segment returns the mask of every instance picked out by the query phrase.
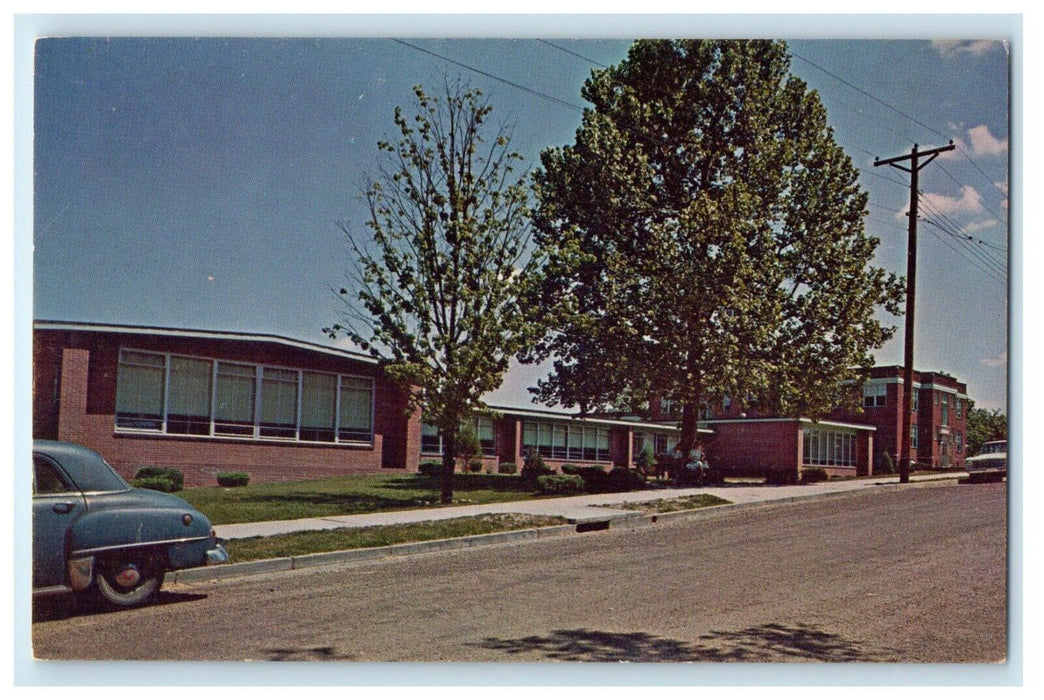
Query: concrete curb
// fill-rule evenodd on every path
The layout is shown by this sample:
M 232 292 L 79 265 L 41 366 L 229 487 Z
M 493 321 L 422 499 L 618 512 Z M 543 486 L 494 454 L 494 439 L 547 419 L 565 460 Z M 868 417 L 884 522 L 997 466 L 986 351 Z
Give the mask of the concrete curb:
M 368 561 L 530 540 L 587 532 L 595 529 L 584 525 L 605 524 L 604 530 L 618 524 L 627 527 L 643 527 L 676 520 L 716 517 L 741 509 L 781 506 L 799 502 L 856 496 L 873 492 L 859 489 L 828 492 L 741 503 L 736 503 L 655 514 L 648 514 L 635 511 L 611 515 L 598 519 L 584 518 L 582 522 L 574 521 L 569 524 L 394 545 L 379 547 L 310 554 L 181 570 L 169 573 L 166 580 L 173 583 L 191 583 L 363 561 Z M 892 490 L 950 485 L 959 478 L 946 476 L 938 479 L 924 480 L 902 484 L 895 483 L 875 484 L 875 488 L 888 488 Z
M 459 550 L 489 545 L 551 537 L 576 532 L 576 525 L 558 525 L 541 528 L 534 528 L 454 538 L 359 549 L 328 552 L 181 570 L 169 573 L 167 580 L 173 583 L 188 583 L 269 573 L 363 561 L 400 557 L 443 551 Z

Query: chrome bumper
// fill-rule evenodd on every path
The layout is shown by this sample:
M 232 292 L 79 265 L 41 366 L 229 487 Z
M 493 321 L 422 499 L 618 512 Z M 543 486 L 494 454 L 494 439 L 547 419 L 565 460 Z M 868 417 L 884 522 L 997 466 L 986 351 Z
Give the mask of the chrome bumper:
M 229 556 L 224 545 L 227 544 L 227 540 L 222 539 L 218 539 L 215 544 L 213 549 L 208 549 L 206 553 L 206 564 L 211 565 L 227 563 L 229 560 Z

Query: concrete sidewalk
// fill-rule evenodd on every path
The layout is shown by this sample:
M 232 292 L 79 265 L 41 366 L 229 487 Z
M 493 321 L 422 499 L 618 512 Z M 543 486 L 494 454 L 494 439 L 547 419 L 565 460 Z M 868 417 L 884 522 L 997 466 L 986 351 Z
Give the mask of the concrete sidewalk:
M 166 578 L 169 583 L 191 585 L 207 580 L 263 574 L 460 549 L 566 535 L 588 529 L 603 529 L 618 521 L 635 526 L 667 521 L 678 518 L 705 517 L 743 507 L 820 498 L 841 497 L 873 489 L 900 488 L 897 475 L 880 478 L 789 486 L 737 485 L 709 488 L 674 488 L 666 486 L 639 492 L 589 495 L 477 505 L 419 509 L 359 515 L 335 516 L 284 521 L 224 525 L 214 528 L 220 538 L 233 539 L 315 530 L 422 522 L 495 513 L 513 513 L 562 516 L 571 524 L 371 548 L 300 555 L 174 571 Z M 728 505 L 654 515 L 621 508 L 621 504 L 676 498 L 698 494 L 712 494 L 729 501 Z M 906 488 L 952 483 L 967 474 L 914 475 Z
M 739 485 L 697 488 L 658 488 L 637 492 L 599 494 L 486 504 L 416 509 L 356 515 L 332 516 L 292 520 L 222 525 L 214 527 L 219 538 L 234 539 L 283 534 L 302 531 L 404 524 L 501 513 L 560 516 L 572 523 L 631 517 L 638 511 L 620 509 L 619 504 L 644 502 L 704 494 L 710 494 L 740 505 L 861 491 L 871 488 L 899 484 L 898 475 L 862 480 L 831 481 L 793 486 Z M 950 481 L 966 476 L 964 472 L 944 475 L 935 474 L 911 476 L 911 482 L 918 483 L 942 479 Z

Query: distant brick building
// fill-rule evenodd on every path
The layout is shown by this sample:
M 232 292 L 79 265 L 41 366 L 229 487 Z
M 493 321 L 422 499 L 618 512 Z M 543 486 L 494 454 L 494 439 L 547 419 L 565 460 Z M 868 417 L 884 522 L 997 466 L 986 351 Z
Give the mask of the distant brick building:
M 442 449 L 439 433 L 416 415 L 407 415 L 405 393 L 385 377 L 377 362 L 366 355 L 271 335 L 130 326 L 38 321 L 33 328 L 33 437 L 74 441 L 97 450 L 127 478 L 145 465 L 182 469 L 188 485 L 212 485 L 221 471 L 247 471 L 255 482 L 311 478 L 395 469 L 416 470 L 422 460 L 439 460 Z M 869 371 L 860 412 L 837 411 L 820 422 L 798 417 L 744 415 L 728 404 L 701 411 L 700 437 L 716 466 L 736 475 L 777 473 L 797 478 L 803 469 L 818 467 L 833 475 L 868 475 L 880 470 L 886 459 L 896 465 L 903 383 L 900 367 L 879 367 Z M 680 438 L 677 413 L 667 402 L 653 401 L 649 417 L 606 415 L 581 418 L 561 411 L 499 407 L 470 421 L 482 447 L 479 458 L 487 469 L 509 461 L 521 468 L 525 452 L 539 454 L 553 469 L 565 464 L 631 466 L 646 445 L 659 455 L 669 454 Z M 913 450 L 916 463 L 933 468 L 964 468 L 967 406 L 966 385 L 941 372 L 917 372 L 915 378 Z
M 968 400 L 966 385 L 944 372 L 914 372 L 914 393 L 912 398 L 911 429 L 911 458 L 917 465 L 937 469 L 963 469 L 966 451 Z M 836 411 L 835 418 L 874 425 L 877 430 L 874 453 L 874 465 L 881 465 L 886 452 L 894 464 L 898 465 L 900 445 L 900 421 L 904 400 L 903 368 L 899 366 L 883 366 L 873 368 L 863 387 L 862 413 Z
M 862 405 L 859 411 L 836 410 L 819 421 L 798 417 L 783 417 L 742 410 L 727 400 L 719 406 L 704 405 L 700 411 L 701 424 L 714 432 L 707 445 L 712 459 L 719 467 L 732 474 L 762 474 L 770 471 L 785 472 L 798 477 L 805 468 L 822 468 L 830 475 L 869 475 L 883 470 L 889 461 L 897 471 L 899 462 L 900 421 L 903 402 L 903 368 L 896 366 L 872 367 L 862 389 Z M 911 457 L 919 467 L 938 469 L 963 469 L 966 450 L 966 425 L 968 402 L 966 385 L 941 372 L 915 372 L 911 435 Z M 680 417 L 678 408 L 669 402 L 654 400 L 650 406 L 650 420 L 676 424 Z

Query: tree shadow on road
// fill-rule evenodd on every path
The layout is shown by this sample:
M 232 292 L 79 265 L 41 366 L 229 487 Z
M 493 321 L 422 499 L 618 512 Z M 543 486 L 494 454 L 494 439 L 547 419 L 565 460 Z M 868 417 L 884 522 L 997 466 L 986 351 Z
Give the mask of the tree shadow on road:
M 266 650 L 267 660 L 272 661 L 351 661 L 355 659 L 352 655 L 339 654 L 334 647 L 326 646 L 319 647 L 295 648 L 275 648 Z
M 596 662 L 769 662 L 800 661 L 831 662 L 875 662 L 899 660 L 894 650 L 876 648 L 803 624 L 790 626 L 770 623 L 735 631 L 713 631 L 693 641 L 671 639 L 640 632 L 627 633 L 594 631 L 585 629 L 556 630 L 545 636 L 534 635 L 518 639 L 488 638 L 472 645 L 531 660 L 536 657 L 559 661 Z

